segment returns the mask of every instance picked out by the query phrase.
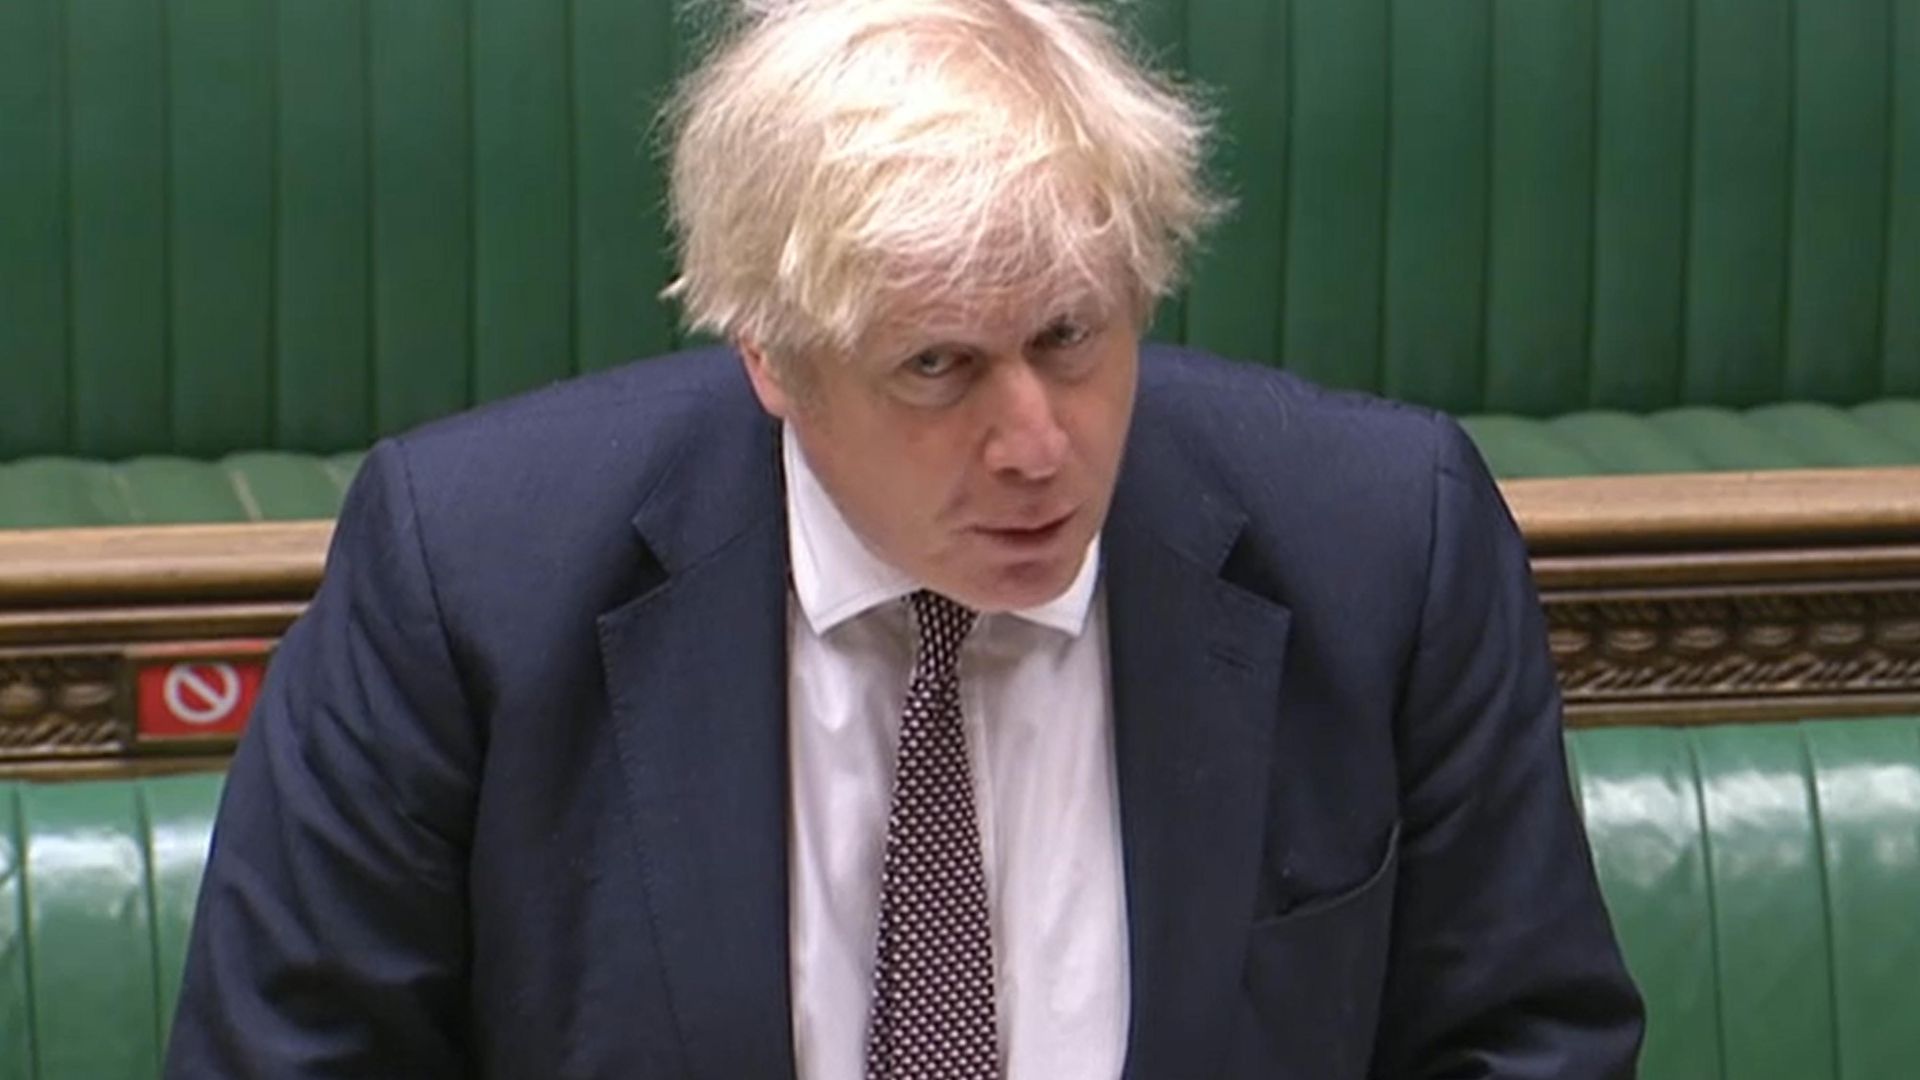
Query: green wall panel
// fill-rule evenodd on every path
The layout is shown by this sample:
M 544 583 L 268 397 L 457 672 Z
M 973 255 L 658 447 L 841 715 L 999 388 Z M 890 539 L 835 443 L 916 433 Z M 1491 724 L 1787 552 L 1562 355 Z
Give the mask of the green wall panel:
M 1880 303 L 1887 231 L 1886 204 L 1890 72 L 1886 30 L 1890 17 L 1890 0 L 1799 0 L 1795 9 L 1795 94 L 1792 222 L 1786 341 L 1786 378 L 1779 397 L 1852 402 L 1874 395 L 1880 384 Z
M 1133 3 L 1116 7 L 1128 45 L 1139 55 L 1161 70 L 1183 72 L 1190 69 L 1187 51 L 1190 35 L 1190 0 L 1137 0 Z M 1183 289 L 1164 301 L 1156 311 L 1148 335 L 1151 340 L 1181 341 L 1187 338 L 1187 317 L 1185 295 Z
M 165 16 L 161 0 L 95 0 L 65 4 L 69 117 L 70 366 L 74 417 L 72 449 L 93 456 L 121 456 L 174 443 L 170 411 L 172 373 L 166 282 L 168 181 L 166 123 Z
M 572 28 L 574 141 L 574 346 L 579 370 L 597 370 L 674 347 L 675 311 L 658 296 L 673 276 L 665 214 L 665 191 L 653 158 L 655 135 L 648 118 L 656 114 L 670 94 L 676 53 L 670 4 L 636 4 L 626 0 L 575 0 Z
M 1383 215 L 1387 158 L 1389 7 L 1387 0 L 1291 0 L 1290 65 L 1292 88 L 1283 300 L 1282 357 L 1288 366 L 1309 377 L 1344 385 L 1374 385 L 1379 378 L 1385 237 Z
M 0 6 L 0 164 L 0 270 L 0 370 L 7 391 L 0 394 L 0 459 L 66 447 L 70 437 L 69 359 L 66 337 L 66 267 L 65 98 L 61 17 L 57 0 L 13 0 Z
M 571 372 L 573 223 L 569 158 L 569 8 L 560 4 L 530 4 L 522 0 L 473 0 L 471 63 L 475 138 L 473 166 L 475 267 L 474 392 L 483 398 L 499 397 L 566 376 Z
M 472 145 L 466 41 L 470 28 L 464 0 L 412 0 L 406 3 L 372 3 L 369 7 L 370 56 L 374 356 L 373 389 L 376 426 L 383 431 L 398 430 L 458 409 L 472 399 L 472 185 L 469 166 Z
M 1786 301 L 1790 167 L 1793 117 L 1792 0 L 1697 0 L 1691 236 L 1688 257 L 1690 301 L 1685 396 L 1689 403 L 1749 405 L 1776 399 L 1784 368 L 1782 341 Z
M 1920 395 L 1920 4 L 1909 2 L 1892 4 L 1888 38 L 1894 61 L 1890 91 L 1889 137 L 1891 159 L 1887 187 L 1888 227 L 1884 292 L 1881 307 L 1884 359 L 1883 381 L 1888 394 Z
M 1228 224 L 1207 238 L 1205 253 L 1194 268 L 1184 308 L 1186 340 L 1206 342 L 1226 355 L 1272 363 L 1281 358 L 1288 184 L 1288 110 L 1293 99 L 1290 0 L 1280 0 L 1237 12 L 1221 4 L 1197 0 L 1189 5 L 1185 57 L 1194 75 L 1214 90 L 1220 125 L 1213 164 L 1236 205 Z
M 370 444 L 375 436 L 372 367 L 372 293 L 369 10 L 367 0 L 278 0 L 275 91 L 278 101 L 276 232 L 271 359 L 273 445 L 313 451 Z M 407 6 L 372 0 L 376 7 Z
M 185 454 L 214 454 L 232 445 L 266 445 L 271 436 L 270 343 L 273 211 L 273 9 L 257 0 L 168 0 L 165 4 L 167 115 L 170 402 L 172 449 Z
M 1221 120 L 1210 160 L 1237 209 L 1208 240 L 1186 290 L 1157 312 L 1155 335 L 1464 413 L 1648 412 L 1690 405 L 1739 408 L 1796 399 L 1843 405 L 1920 392 L 1920 8 L 1905 0 L 1110 0 L 1141 51 L 1198 86 Z M 677 346 L 676 311 L 657 296 L 673 275 L 652 116 L 694 56 L 694 28 L 669 4 L 574 0 L 16 0 L 0 16 L 0 336 L 0 461 L 42 455 L 224 454 L 261 448 L 333 453 L 488 399 Z
M 1491 81 L 1491 5 L 1483 0 L 1452 4 L 1400 3 L 1393 6 L 1390 141 L 1388 158 L 1387 241 L 1381 390 L 1453 410 L 1473 409 L 1483 399 L 1487 281 L 1489 100 Z
M 1590 404 L 1602 407 L 1647 410 L 1679 401 L 1685 361 L 1684 326 L 1689 174 L 1691 6 L 1664 0 L 1607 0 L 1597 5 L 1595 56 L 1599 88 L 1595 103 L 1593 308 L 1591 317 Z
M 1594 107 L 1593 0 L 1561 0 L 1549 6 L 1526 0 L 1498 0 L 1494 3 L 1491 159 L 1492 178 L 1487 323 L 1485 404 L 1493 410 L 1545 415 L 1580 407 L 1586 399 L 1592 256 Z

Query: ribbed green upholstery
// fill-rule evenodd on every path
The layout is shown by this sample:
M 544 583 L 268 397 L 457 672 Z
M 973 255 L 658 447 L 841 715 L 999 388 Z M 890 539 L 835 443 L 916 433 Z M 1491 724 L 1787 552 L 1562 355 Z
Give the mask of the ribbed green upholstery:
M 1576 731 L 1567 742 L 1599 875 L 1628 959 L 1649 1004 L 1649 1027 L 1641 1074 L 1649 1080 L 1891 1080 L 1912 1075 L 1920 1056 L 1920 916 L 1920 716 L 1682 729 L 1619 728 Z M 0 1080 L 133 1080 L 154 1075 L 173 1001 L 220 778 L 209 774 L 149 780 L 0 785 Z
M 198 457 L 269 448 L 332 452 L 368 446 L 376 435 L 561 376 L 664 350 L 674 343 L 668 310 L 652 297 L 667 281 L 658 178 L 644 151 L 645 129 L 677 62 L 672 4 L 611 0 L 10 0 L 0 6 L 0 402 L 0 460 L 47 453 L 109 459 L 162 452 Z
M 1197 273 L 1181 332 L 1228 355 L 1274 359 L 1328 382 L 1366 387 L 1461 412 L 1547 416 L 1595 407 L 1640 411 L 1694 404 L 1742 407 L 1792 399 L 1844 403 L 1920 393 L 1920 8 L 1897 0 L 1465 0 L 1167 0 L 1151 23 L 1189 71 L 1221 88 L 1227 140 L 1223 156 L 1243 205 Z
M 334 517 L 363 454 L 351 453 L 324 456 L 277 452 L 236 453 L 214 463 L 170 457 L 148 457 L 114 465 L 66 458 L 33 458 L 0 465 L 0 528 L 65 527 L 315 519 Z
M 1461 412 L 1529 415 L 1816 401 L 1844 404 L 1920 394 L 1920 8 L 1903 0 L 1139 0 L 1131 9 L 1146 48 L 1215 89 L 1224 124 L 1219 160 L 1241 207 L 1160 323 L 1162 335 Z M 667 279 L 658 172 L 644 152 L 646 122 L 690 48 L 670 4 L 611 0 L 12 0 L 0 7 L 0 461 L 34 455 L 209 457 L 268 448 L 338 453 L 435 414 L 674 345 L 671 312 L 653 297 Z
M 156 1076 L 184 960 L 184 950 L 220 784 L 217 773 L 136 781 L 0 785 L 0 1080 L 132 1080 Z
M 1688 407 L 1637 415 L 1618 411 L 1581 411 L 1546 420 L 1494 415 L 1464 417 L 1463 422 L 1497 475 L 1504 478 L 1759 469 L 1900 465 L 1920 465 L 1920 398 L 1871 402 L 1850 408 L 1808 403 L 1777 404 L 1744 411 L 1707 407 Z
M 1920 877 L 1920 717 L 1773 726 L 1588 730 L 1571 738 L 1572 759 L 1598 870 L 1630 964 L 1648 1000 L 1650 1018 L 1642 1075 L 1683 1080 L 1884 1080 L 1915 1075 L 1920 1056 Z

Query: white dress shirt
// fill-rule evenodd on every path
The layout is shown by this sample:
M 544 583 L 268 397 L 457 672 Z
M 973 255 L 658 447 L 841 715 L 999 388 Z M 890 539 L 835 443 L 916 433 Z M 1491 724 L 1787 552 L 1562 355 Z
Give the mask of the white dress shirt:
M 1105 618 L 1096 541 L 1067 592 L 1038 608 L 982 617 L 961 651 L 962 707 L 973 767 L 996 970 L 996 999 L 1005 1080 L 1112 1080 L 1121 1072 L 1128 1021 L 1127 926 L 1113 752 Z M 823 490 L 790 431 L 783 436 L 793 597 L 789 616 L 790 894 L 790 975 L 796 1067 L 801 1080 L 856 1080 L 864 1075 L 865 1039 L 872 994 L 881 861 L 900 721 L 915 649 L 907 596 L 919 586 L 869 551 Z

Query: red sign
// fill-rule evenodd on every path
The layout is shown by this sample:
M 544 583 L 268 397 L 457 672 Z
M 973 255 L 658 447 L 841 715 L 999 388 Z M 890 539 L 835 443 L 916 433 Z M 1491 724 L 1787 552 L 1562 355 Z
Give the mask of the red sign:
M 134 658 L 139 736 L 154 739 L 237 736 L 243 729 L 257 697 L 267 667 L 265 644 L 221 649 L 216 657 L 204 654 L 211 651 L 201 646 L 202 655 L 177 657 L 169 650 Z

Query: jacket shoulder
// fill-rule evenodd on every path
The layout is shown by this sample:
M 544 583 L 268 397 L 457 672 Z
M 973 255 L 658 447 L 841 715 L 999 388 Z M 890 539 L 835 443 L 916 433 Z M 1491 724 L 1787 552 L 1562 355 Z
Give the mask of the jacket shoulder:
M 1470 446 L 1456 421 L 1438 411 L 1363 393 L 1328 389 L 1274 367 L 1228 360 L 1192 350 L 1156 347 L 1143 350 L 1138 433 L 1142 448 L 1150 444 L 1245 498 L 1256 517 L 1263 504 L 1337 503 L 1350 509 L 1372 506 L 1389 515 L 1415 504 L 1424 512 L 1436 468 Z
M 454 616 L 466 601 L 528 603 L 533 582 L 545 583 L 537 594 L 556 604 L 604 605 L 624 588 L 637 563 L 634 517 L 652 499 L 667 498 L 734 508 L 764 497 L 762 476 L 777 444 L 734 352 L 715 348 L 657 358 L 562 382 L 423 426 L 389 440 L 382 456 L 399 468 L 424 549 Z

